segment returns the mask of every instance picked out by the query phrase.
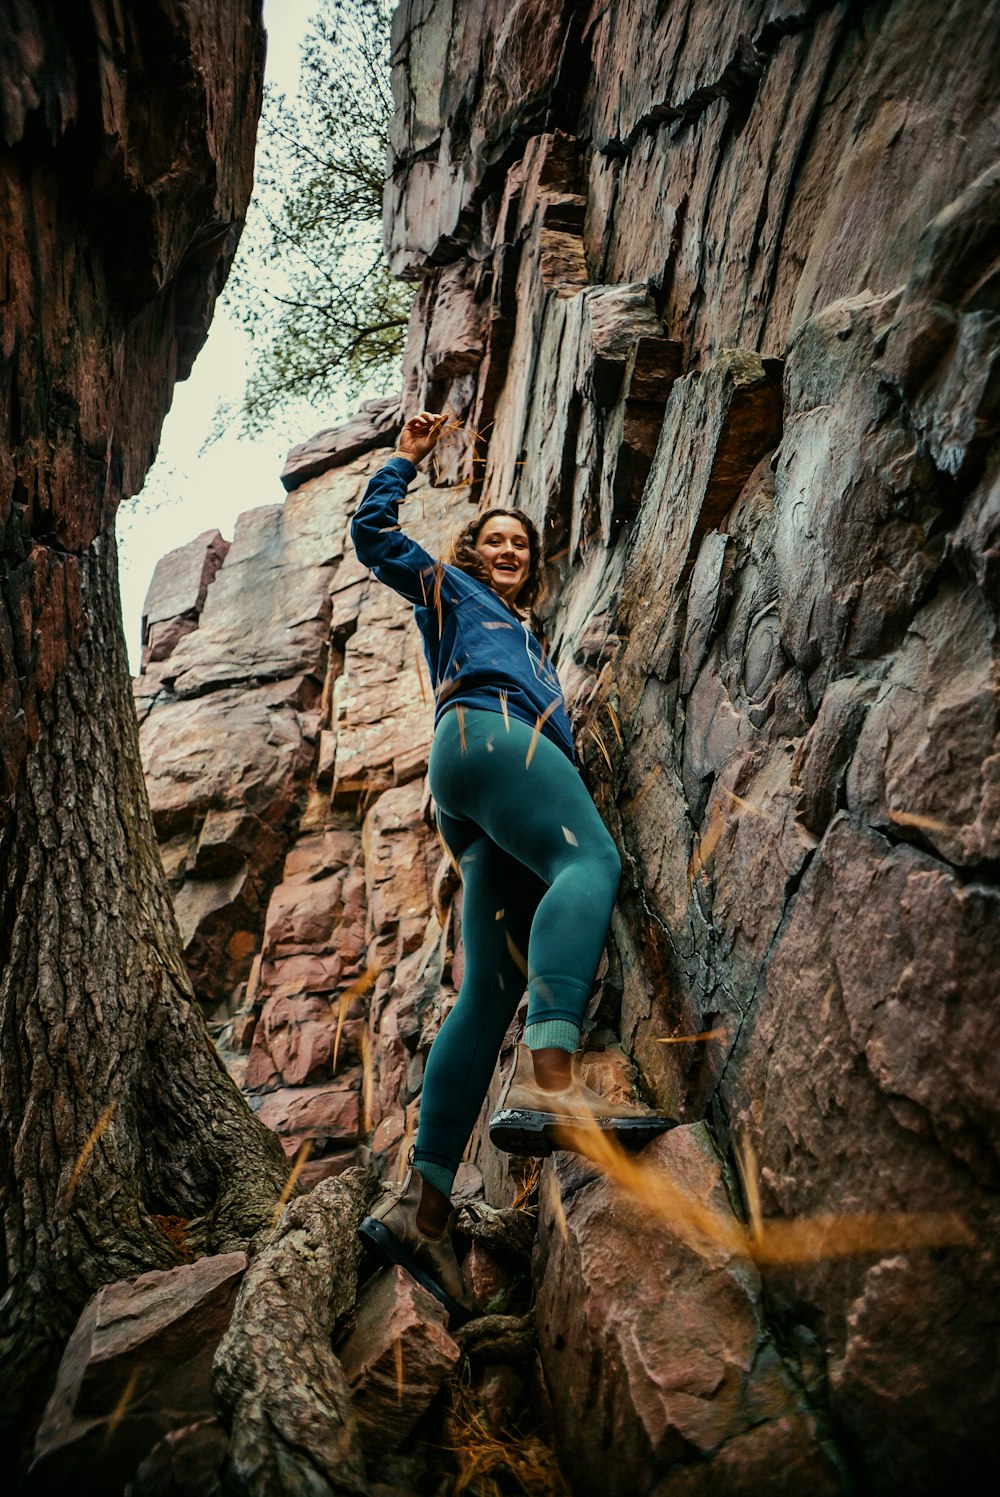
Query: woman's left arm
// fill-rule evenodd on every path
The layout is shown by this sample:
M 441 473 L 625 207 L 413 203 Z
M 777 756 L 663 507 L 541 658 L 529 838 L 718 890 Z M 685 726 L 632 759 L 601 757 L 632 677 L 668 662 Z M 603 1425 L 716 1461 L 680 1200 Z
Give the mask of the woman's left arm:
M 428 605 L 434 596 L 439 563 L 399 528 L 398 507 L 416 473 L 413 463 L 404 456 L 394 455 L 371 478 L 351 526 L 352 540 L 359 560 L 373 571 L 374 575 L 415 605 Z

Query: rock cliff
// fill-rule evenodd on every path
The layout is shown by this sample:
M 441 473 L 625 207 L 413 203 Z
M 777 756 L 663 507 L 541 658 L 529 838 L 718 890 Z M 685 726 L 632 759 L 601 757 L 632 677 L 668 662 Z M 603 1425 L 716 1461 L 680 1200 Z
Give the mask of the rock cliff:
M 620 0 L 602 6 L 410 2 L 395 14 L 393 159 L 386 191 L 386 244 L 395 270 L 418 285 L 399 402 L 381 402 L 290 454 L 284 503 L 242 516 L 231 547 L 209 533 L 162 562 L 147 603 L 147 659 L 136 688 L 150 797 L 193 978 L 235 1075 L 315 1183 L 359 1157 L 392 1171 L 411 1134 L 426 1051 L 462 975 L 456 897 L 432 834 L 425 779 L 431 704 L 408 608 L 357 566 L 346 537 L 350 514 L 404 413 L 447 408 L 463 425 L 415 487 L 406 523 L 432 552 L 472 502 L 521 504 L 544 529 L 550 560 L 544 623 L 571 704 L 586 778 L 623 854 L 625 875 L 587 1043 L 594 1084 L 639 1089 L 683 1122 L 643 1156 L 646 1169 L 734 1222 L 832 1215 L 823 1249 L 779 1265 L 687 1240 L 583 1163 L 559 1155 L 528 1183 L 476 1136 L 461 1188 L 497 1208 L 537 1184 L 538 1232 L 531 1265 L 540 1372 L 532 1393 L 574 1491 L 626 1493 L 935 1492 L 956 1476 L 985 1481 L 997 1398 L 998 889 L 998 238 L 996 3 Z M 955 1211 L 967 1227 L 966 1245 L 923 1249 L 905 1212 Z M 897 1214 L 879 1248 L 850 1252 L 852 1224 L 862 1212 Z M 410 1328 L 421 1315 L 396 1283 L 371 1321 Z M 488 1300 L 495 1262 L 473 1233 L 466 1273 Z M 452 1343 L 432 1326 L 426 1356 L 444 1377 Z M 390 1337 L 363 1375 L 392 1384 Z

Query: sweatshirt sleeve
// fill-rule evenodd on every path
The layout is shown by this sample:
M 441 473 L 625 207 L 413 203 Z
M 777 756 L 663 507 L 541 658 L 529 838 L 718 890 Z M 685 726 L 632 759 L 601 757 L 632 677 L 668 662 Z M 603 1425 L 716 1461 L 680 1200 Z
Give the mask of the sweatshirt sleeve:
M 399 528 L 398 505 L 416 474 L 416 467 L 405 458 L 393 456 L 371 478 L 351 526 L 352 539 L 358 559 L 373 572 L 377 579 L 391 587 L 414 605 L 427 605 L 433 596 L 440 564 Z

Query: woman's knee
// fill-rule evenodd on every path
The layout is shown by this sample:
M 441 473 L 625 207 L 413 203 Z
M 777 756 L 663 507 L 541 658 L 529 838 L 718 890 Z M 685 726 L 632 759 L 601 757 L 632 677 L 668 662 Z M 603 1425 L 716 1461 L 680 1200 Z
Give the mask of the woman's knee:
M 604 833 L 588 851 L 588 862 L 593 880 L 606 891 L 609 898 L 613 902 L 618 890 L 622 869 L 622 862 L 617 846 L 605 828 Z

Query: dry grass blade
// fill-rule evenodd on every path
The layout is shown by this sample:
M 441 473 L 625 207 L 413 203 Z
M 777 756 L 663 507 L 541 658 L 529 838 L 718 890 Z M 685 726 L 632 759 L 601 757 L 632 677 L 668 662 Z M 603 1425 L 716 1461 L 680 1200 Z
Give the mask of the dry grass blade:
M 272 1221 L 272 1232 L 277 1227 L 282 1211 L 294 1192 L 302 1172 L 311 1154 L 314 1140 L 306 1139 L 300 1146 L 296 1153 L 291 1171 L 280 1194 L 276 1203 Z
M 510 721 L 508 711 L 508 695 L 506 690 L 502 689 L 499 694 L 501 709 L 504 720 L 506 732 L 510 733 Z
M 947 824 L 935 818 L 919 813 L 913 813 L 892 810 L 890 814 L 890 820 L 895 824 L 920 830 L 934 831 L 941 833 L 950 833 L 954 829 Z
M 528 972 L 526 958 L 514 941 L 510 935 L 509 931 L 505 931 L 505 939 L 508 952 L 521 973 L 526 978 Z
M 748 814 L 773 822 L 775 819 L 772 813 L 768 812 L 724 786 L 719 786 L 721 792 L 729 798 L 735 805 Z
M 608 766 L 609 771 L 613 773 L 613 767 L 611 759 L 603 739 L 597 729 L 591 725 L 588 730 L 595 741 Z
M 537 718 L 532 736 L 526 756 L 525 767 L 530 767 L 541 731 L 545 723 L 554 710 L 562 703 L 562 697 L 556 697 Z
M 125 1415 L 134 1396 L 139 1379 L 141 1369 L 135 1366 L 117 1402 L 108 1419 L 103 1436 L 103 1444 L 108 1445 Z
M 725 818 L 720 809 L 716 808 L 705 832 L 699 840 L 692 854 L 688 870 L 688 883 L 692 884 L 707 864 L 720 840 L 725 824 Z
M 343 990 L 339 996 L 339 1007 L 332 1062 L 332 1070 L 335 1076 L 337 1070 L 339 1051 L 343 1027 L 348 1007 L 352 999 L 368 991 L 373 985 L 378 974 L 377 967 L 369 965 L 364 972 Z
M 363 1135 L 370 1133 L 374 1095 L 374 1069 L 371 1045 L 367 1030 L 361 1030 L 360 1045 L 363 1073 L 361 1130 Z
M 763 1234 L 763 1221 L 757 1159 L 748 1137 L 744 1136 L 737 1141 L 735 1152 L 736 1160 L 750 1223 L 750 1238 L 755 1250 L 759 1247 Z
M 404 1370 L 402 1337 L 397 1337 L 393 1344 L 396 1396 L 397 1405 L 402 1402 L 404 1387 Z
M 611 720 L 612 724 L 619 746 L 623 748 L 623 739 L 617 714 L 611 703 L 607 702 L 605 706 Z
M 496 1474 L 506 1475 L 526 1497 L 569 1497 L 568 1489 L 551 1450 L 535 1435 L 524 1436 L 513 1432 L 502 1437 L 491 1433 L 469 1392 L 460 1387 L 453 1387 L 449 1422 L 453 1439 L 452 1449 L 460 1462 L 461 1471 L 454 1488 L 456 1496 L 473 1489 L 477 1497 L 500 1497 L 511 1489 L 508 1481 L 501 1487 Z
M 792 1265 L 837 1257 L 904 1252 L 921 1248 L 970 1245 L 975 1238 L 964 1221 L 955 1212 L 888 1212 L 884 1213 L 818 1214 L 814 1216 L 773 1221 L 764 1224 L 760 1239 L 753 1247 L 752 1256 L 762 1266 Z
M 739 1223 L 708 1206 L 702 1201 L 677 1185 L 666 1171 L 642 1164 L 618 1145 L 616 1140 L 596 1127 L 579 1126 L 562 1131 L 562 1142 L 589 1159 L 611 1180 L 627 1191 L 652 1214 L 667 1222 L 675 1233 L 697 1252 L 704 1256 L 708 1247 L 720 1248 L 731 1254 L 746 1254 L 746 1235 Z
M 419 651 L 415 648 L 414 652 L 415 656 L 417 677 L 421 695 L 422 705 L 427 706 L 428 700 L 426 688 L 424 680 L 421 657 Z
M 718 1026 L 718 1027 L 691 1035 L 683 1035 L 661 1038 L 656 1042 L 664 1044 L 686 1044 L 719 1039 L 724 1039 L 728 1037 L 728 1030 L 726 1026 Z
M 465 717 L 464 709 L 460 703 L 455 709 L 458 721 L 461 751 L 464 755 L 466 751 Z
M 637 810 L 664 772 L 662 763 L 656 763 L 644 778 L 641 786 L 631 798 L 630 808 L 633 813 Z
M 68 1207 L 81 1177 L 98 1141 L 111 1122 L 117 1108 L 119 1099 L 115 1098 L 106 1105 L 81 1148 L 76 1160 L 64 1193 L 62 1204 L 64 1210 Z
M 516 1210 L 530 1210 L 530 1201 L 537 1191 L 540 1179 L 542 1164 L 541 1159 L 532 1159 L 529 1163 L 519 1188 L 512 1201 L 512 1208 Z
M 564 1241 L 568 1241 L 568 1226 L 557 1179 L 554 1170 L 549 1176 L 548 1187 L 549 1203 L 556 1227 Z
M 436 565 L 435 573 L 434 606 L 437 618 L 439 640 L 443 632 L 443 623 L 441 597 L 443 578 L 443 566 L 439 560 Z
M 967 1245 L 974 1239 L 964 1221 L 954 1212 L 825 1213 L 810 1217 L 760 1222 L 756 1232 L 709 1206 L 676 1184 L 666 1170 L 641 1164 L 596 1127 L 577 1126 L 563 1131 L 563 1143 L 588 1159 L 702 1257 L 714 1247 L 734 1256 L 751 1259 L 763 1266 L 788 1265 L 844 1256 L 903 1251 L 926 1247 Z
M 835 978 L 829 984 L 824 994 L 821 1002 L 820 1019 L 821 1025 L 825 1027 L 829 1019 L 832 1001 L 837 991 L 837 982 Z

